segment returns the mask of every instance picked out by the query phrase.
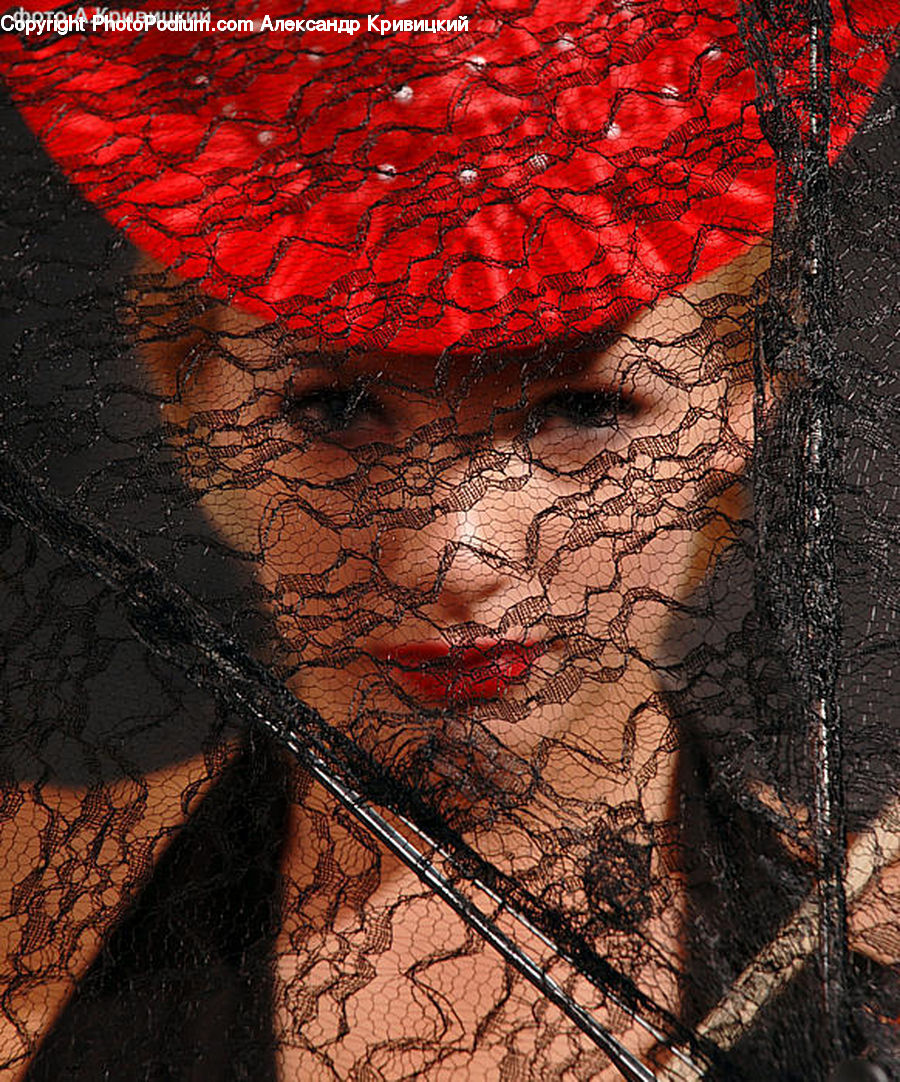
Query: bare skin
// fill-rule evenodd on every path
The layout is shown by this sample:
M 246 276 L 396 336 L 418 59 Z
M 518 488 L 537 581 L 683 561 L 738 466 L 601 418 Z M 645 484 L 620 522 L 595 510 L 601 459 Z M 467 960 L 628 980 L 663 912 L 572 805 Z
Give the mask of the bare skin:
M 91 790 L 41 783 L 27 784 L 5 793 L 7 814 L 0 831 L 0 910 L 6 917 L 0 924 L 0 987 L 4 988 L 0 1018 L 0 1078 L 13 1082 L 24 1077 L 32 1055 L 91 964 L 107 934 L 125 912 L 171 840 L 199 802 L 224 763 L 195 758 L 151 773 L 138 784 L 128 778 Z

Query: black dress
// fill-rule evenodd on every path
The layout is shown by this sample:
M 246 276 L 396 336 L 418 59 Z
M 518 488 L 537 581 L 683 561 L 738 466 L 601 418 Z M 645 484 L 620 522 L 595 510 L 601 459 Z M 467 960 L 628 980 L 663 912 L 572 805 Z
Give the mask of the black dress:
M 30 1065 L 26 1082 L 274 1082 L 276 1077 L 271 1021 L 271 955 L 279 917 L 279 865 L 285 823 L 284 765 L 270 749 L 259 746 L 229 768 L 173 843 L 128 916 L 113 933 Z M 717 1080 L 808 1082 L 826 1079 L 815 1037 L 815 976 L 808 967 L 779 997 L 764 1007 L 725 1065 L 708 1076 Z M 749 940 L 747 899 L 756 890 L 767 890 L 766 920 L 771 921 L 774 881 L 767 886 L 759 880 L 777 852 L 763 831 L 733 812 L 728 819 L 732 862 L 741 861 L 744 874 L 756 877 L 755 887 L 745 877 L 740 897 L 730 904 L 694 871 L 690 892 L 695 914 L 718 912 L 720 948 L 732 952 L 731 969 L 739 969 L 746 946 L 766 931 L 762 924 Z M 851 958 L 851 1031 L 848 1052 L 882 1068 L 890 1080 L 899 1079 L 900 981 L 891 971 L 857 955 Z M 729 967 L 694 943 L 689 983 L 699 991 L 690 1010 L 697 1017 L 719 995 L 720 974 Z M 703 851 L 715 859 L 709 836 Z

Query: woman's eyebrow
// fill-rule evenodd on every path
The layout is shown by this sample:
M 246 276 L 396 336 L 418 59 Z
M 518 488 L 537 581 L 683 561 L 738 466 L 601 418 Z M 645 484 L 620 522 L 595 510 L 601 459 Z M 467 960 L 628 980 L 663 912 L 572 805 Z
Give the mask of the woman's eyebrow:
M 613 348 L 628 337 L 624 327 L 618 326 L 601 335 L 592 337 L 592 341 L 569 346 L 561 345 L 554 347 L 552 354 L 548 348 L 530 354 L 523 358 L 521 372 L 524 381 L 534 383 L 549 379 L 554 380 L 562 378 L 571 380 L 598 379 L 611 383 L 619 382 L 624 376 L 622 359 L 611 355 Z
M 287 345 L 278 348 L 279 364 L 287 369 L 292 377 L 307 374 L 319 373 L 324 377 L 339 377 L 342 372 L 352 373 L 355 379 L 355 372 L 348 363 L 350 359 L 344 351 L 331 351 L 313 347 L 294 347 Z
M 619 324 L 576 344 L 559 342 L 521 351 L 487 351 L 472 355 L 459 355 L 449 363 L 465 364 L 476 380 L 496 376 L 501 370 L 514 371 L 520 386 L 534 385 L 543 380 L 600 378 L 613 384 L 624 376 L 620 359 L 608 357 L 610 350 L 627 336 L 626 324 Z M 330 350 L 304 343 L 269 342 L 260 336 L 258 347 L 271 349 L 271 367 L 287 368 L 291 377 L 328 378 L 355 383 L 385 382 L 400 389 L 421 389 L 421 376 L 427 372 L 436 372 L 442 365 L 441 359 L 429 354 L 403 354 L 393 358 L 380 353 L 369 354 L 345 349 Z

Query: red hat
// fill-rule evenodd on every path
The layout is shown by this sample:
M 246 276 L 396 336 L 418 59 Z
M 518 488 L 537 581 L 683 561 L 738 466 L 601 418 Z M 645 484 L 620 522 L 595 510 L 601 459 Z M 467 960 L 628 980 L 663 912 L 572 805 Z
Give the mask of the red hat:
M 757 85 L 743 44 L 737 0 L 621 0 L 588 4 L 574 0 L 486 0 L 474 5 L 402 0 L 370 30 L 367 15 L 332 15 L 320 0 L 307 3 L 291 29 L 277 26 L 297 8 L 291 2 L 239 0 L 211 17 L 211 29 L 99 29 L 60 37 L 8 35 L 0 50 L 13 100 L 67 174 L 136 245 L 208 293 L 270 320 L 278 317 L 300 332 L 350 344 L 418 352 L 527 344 L 602 327 L 727 262 L 771 229 L 775 186 L 775 155 L 762 135 L 756 101 L 771 104 L 769 88 Z M 900 19 L 900 0 L 884 0 L 861 21 L 835 0 L 832 48 L 831 158 L 850 140 L 885 72 Z M 780 86 L 802 110 L 810 65 L 809 31 L 799 24 L 796 36 L 772 36 L 771 55 Z M 253 29 L 216 31 L 218 18 L 253 21 Z

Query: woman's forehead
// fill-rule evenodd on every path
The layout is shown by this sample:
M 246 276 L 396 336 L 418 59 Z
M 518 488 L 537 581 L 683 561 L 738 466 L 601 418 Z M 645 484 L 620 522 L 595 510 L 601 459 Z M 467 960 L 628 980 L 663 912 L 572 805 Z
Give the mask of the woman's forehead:
M 188 408 L 212 407 L 228 385 L 234 397 L 260 383 L 272 383 L 306 371 L 330 374 L 336 382 L 373 379 L 440 394 L 477 381 L 485 388 L 534 384 L 541 379 L 572 379 L 588 373 L 610 384 L 626 380 L 648 366 L 671 381 L 687 384 L 707 379 L 711 372 L 733 363 L 736 355 L 724 340 L 750 342 L 754 306 L 765 293 L 771 246 L 764 242 L 698 282 L 638 310 L 619 324 L 611 322 L 589 336 L 548 341 L 528 350 L 499 348 L 478 354 L 460 355 L 362 348 L 337 340 L 303 338 L 278 322 L 268 322 L 246 311 L 202 298 L 193 287 L 144 257 L 138 263 L 133 294 L 133 324 L 141 356 L 162 394 L 179 397 Z
M 549 379 L 577 379 L 582 376 L 600 375 L 609 381 L 623 379 L 643 357 L 652 361 L 654 367 L 668 369 L 674 378 L 697 379 L 710 342 L 709 317 L 699 297 L 676 293 L 639 312 L 626 322 L 610 325 L 589 336 L 549 341 L 536 348 L 496 350 L 469 354 L 400 352 L 346 347 L 343 343 L 297 337 L 234 308 L 220 308 L 216 321 L 215 336 L 221 358 L 253 372 L 313 372 L 332 375 L 336 381 L 355 380 L 376 381 L 433 391 L 462 391 L 476 383 L 499 388 L 521 386 Z

